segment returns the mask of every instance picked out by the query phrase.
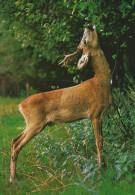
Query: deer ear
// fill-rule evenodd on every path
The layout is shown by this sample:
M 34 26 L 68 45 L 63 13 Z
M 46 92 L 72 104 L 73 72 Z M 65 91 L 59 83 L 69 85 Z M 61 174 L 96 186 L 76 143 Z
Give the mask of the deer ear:
M 93 31 L 94 30 L 96 30 L 96 28 L 95 24 L 87 24 L 86 27 Z
M 82 55 L 82 56 L 79 60 L 77 66 L 78 71 L 79 70 L 83 68 L 88 62 L 88 56 L 89 55 L 86 54 Z
M 96 30 L 96 27 L 94 23 L 92 26 L 93 30 Z

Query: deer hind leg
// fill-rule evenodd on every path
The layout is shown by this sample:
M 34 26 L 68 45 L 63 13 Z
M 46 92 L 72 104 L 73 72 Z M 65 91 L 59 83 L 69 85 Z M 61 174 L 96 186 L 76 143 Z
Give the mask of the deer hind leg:
M 98 165 L 98 167 L 101 167 L 102 159 L 101 152 L 102 154 L 103 146 L 103 142 L 102 127 L 102 120 L 98 118 L 96 118 L 92 120 L 92 122 L 94 130 L 95 137 L 96 141 L 97 151 Z
M 38 125 L 37 127 L 36 125 L 30 128 L 28 128 L 12 140 L 11 149 L 11 155 L 10 170 L 10 182 L 12 183 L 15 177 L 16 171 L 16 164 L 18 155 L 22 148 L 36 135 L 41 132 L 44 127 L 45 126 Z

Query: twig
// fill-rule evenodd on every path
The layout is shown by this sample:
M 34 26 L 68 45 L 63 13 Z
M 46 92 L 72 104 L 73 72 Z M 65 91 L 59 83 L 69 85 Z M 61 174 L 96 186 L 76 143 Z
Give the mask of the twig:
M 65 184 L 61 181 L 55 176 L 48 171 L 45 172 L 50 173 L 48 174 L 52 177 L 64 186 Z
M 35 177 L 25 173 L 17 172 L 18 173 L 22 175 L 24 175 L 28 177 L 30 177 L 34 179 L 39 180 L 39 178 Z M 40 179 L 40 181 L 41 181 L 41 180 Z
M 127 139 L 127 135 L 129 138 L 132 138 L 128 132 L 127 127 L 126 129 L 125 125 L 122 120 L 121 117 L 120 113 L 116 104 L 115 103 L 114 101 L 113 105 L 114 103 L 114 107 L 115 107 L 117 112 L 120 119 L 120 121 L 125 131 L 125 132 L 121 130 L 122 133 L 125 139 Z M 126 131 L 126 136 L 125 134 Z
M 54 190 L 58 190 L 64 188 L 68 186 L 73 185 L 72 183 L 68 184 L 67 184 L 63 186 L 56 188 L 52 189 L 48 189 L 52 191 Z

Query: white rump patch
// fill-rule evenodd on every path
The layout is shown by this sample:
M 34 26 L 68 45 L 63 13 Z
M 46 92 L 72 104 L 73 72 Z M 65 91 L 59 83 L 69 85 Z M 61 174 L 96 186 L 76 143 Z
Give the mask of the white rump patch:
M 112 80 L 111 78 L 110 84 L 112 85 Z

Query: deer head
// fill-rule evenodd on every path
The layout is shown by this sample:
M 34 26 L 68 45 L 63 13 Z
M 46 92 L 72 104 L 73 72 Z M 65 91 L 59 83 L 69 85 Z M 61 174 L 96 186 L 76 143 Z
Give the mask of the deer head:
M 92 25 L 88 24 L 85 28 L 83 36 L 81 41 L 78 47 L 78 49 L 83 51 L 82 54 L 81 58 L 79 60 L 77 65 L 77 69 L 81 69 L 87 64 L 89 59 L 91 55 L 91 53 L 93 49 L 97 49 L 98 47 L 98 39 L 96 30 L 96 26 L 94 25 Z
M 85 27 L 83 36 L 81 41 L 78 47 L 77 46 L 77 50 L 73 53 L 68 55 L 65 55 L 65 57 L 63 61 L 58 64 L 63 64 L 63 66 L 66 66 L 71 58 L 77 54 L 82 51 L 82 55 L 78 62 L 77 67 L 78 70 L 82 69 L 88 62 L 89 59 L 91 55 L 93 50 L 96 49 L 98 49 L 99 45 L 98 44 L 98 38 L 96 30 L 96 26 L 92 24 L 89 24 Z

